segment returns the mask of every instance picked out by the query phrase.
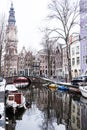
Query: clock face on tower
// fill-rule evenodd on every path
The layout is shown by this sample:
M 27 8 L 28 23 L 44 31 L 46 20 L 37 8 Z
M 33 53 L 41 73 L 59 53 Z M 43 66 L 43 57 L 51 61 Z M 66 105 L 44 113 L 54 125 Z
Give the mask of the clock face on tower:
M 12 26 L 11 25 L 10 30 L 8 34 L 8 39 L 12 40 L 13 42 L 15 40 L 16 42 L 17 38 L 14 26 Z
M 12 24 L 10 28 L 11 31 L 14 30 L 14 26 Z

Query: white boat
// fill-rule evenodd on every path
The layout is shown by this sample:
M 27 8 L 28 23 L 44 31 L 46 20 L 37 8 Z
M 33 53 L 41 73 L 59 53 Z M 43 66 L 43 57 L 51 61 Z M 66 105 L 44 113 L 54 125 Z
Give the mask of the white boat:
M 15 92 L 16 91 L 17 93 L 18 90 L 15 86 L 14 84 L 7 84 L 5 88 L 5 91 L 7 91 L 11 93 L 11 92 Z
M 12 108 L 13 110 L 14 115 L 16 111 L 17 110 L 21 108 L 25 108 L 25 103 L 26 105 L 25 100 L 25 98 L 21 92 L 18 92 L 18 89 L 14 86 L 16 85 L 10 84 L 9 83 L 6 87 L 6 89 L 5 89 L 7 93 L 6 104 L 6 108 Z
M 0 77 L 0 91 L 5 91 L 6 80 L 4 78 Z
M 85 97 L 81 96 L 80 97 L 80 102 L 85 105 L 87 105 L 87 99 Z
M 87 86 L 79 86 L 79 88 L 83 97 L 87 98 Z
M 4 102 L 0 102 L 0 121 L 4 116 Z
M 4 107 L 5 109 L 4 103 L 4 99 L 5 91 L 0 91 L 0 126 L 4 128 L 5 120 L 5 110 Z M 1 129 L 0 128 L 0 130 L 1 130 Z

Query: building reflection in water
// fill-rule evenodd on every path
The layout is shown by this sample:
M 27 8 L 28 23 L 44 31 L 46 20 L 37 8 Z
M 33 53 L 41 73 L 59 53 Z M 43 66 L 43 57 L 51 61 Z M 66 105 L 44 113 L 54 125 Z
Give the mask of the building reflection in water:
M 29 89 L 25 90 L 22 91 L 24 92 L 27 102 L 28 100 L 29 104 L 28 110 L 31 109 L 35 109 L 35 108 L 31 106 L 35 105 L 43 114 L 42 118 L 41 116 L 42 123 L 38 126 L 40 129 L 41 130 L 56 130 L 55 126 L 54 124 L 56 123 L 58 127 L 61 124 L 66 127 L 62 130 L 87 130 L 87 103 L 86 105 L 87 99 L 84 99 L 81 95 L 71 94 L 67 92 L 58 91 L 52 91 L 46 88 L 39 85 L 39 88 L 38 85 L 32 86 L 30 86 Z M 21 119 L 12 118 L 14 119 L 9 119 L 9 125 L 6 126 L 6 130 L 15 130 L 16 122 L 16 120 L 20 120 Z M 11 128 L 10 126 L 15 126 Z M 23 115 L 22 113 L 21 120 Z
M 6 130 L 15 130 L 16 124 L 16 120 L 22 120 L 22 117 L 25 111 L 26 110 L 21 110 L 20 112 L 16 113 L 15 117 L 14 114 L 13 116 L 11 112 L 7 111 L 6 112 Z
M 72 99 L 71 108 L 71 125 L 72 129 L 79 130 L 87 130 L 87 99 L 86 99 L 83 97 L 81 95 L 79 99 L 73 99 L 75 98 Z

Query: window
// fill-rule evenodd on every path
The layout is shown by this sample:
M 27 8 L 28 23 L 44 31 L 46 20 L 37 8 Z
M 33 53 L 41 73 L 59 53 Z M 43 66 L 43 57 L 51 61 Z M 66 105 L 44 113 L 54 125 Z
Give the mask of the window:
M 75 111 L 75 105 L 73 103 L 72 110 L 74 113 Z
M 13 96 L 9 96 L 9 100 L 11 101 L 15 99 L 14 98 Z
M 78 66 L 80 62 L 80 58 L 78 56 L 77 58 L 76 62 L 77 60 L 77 64 Z
M 87 64 L 87 56 L 83 56 L 83 64 Z
M 87 53 L 87 45 L 86 43 L 85 50 Z
M 80 108 L 77 109 L 77 114 L 80 115 Z
M 46 69 L 46 73 L 47 75 L 47 71 Z
M 83 56 L 83 64 L 85 64 L 85 56 Z
M 85 28 L 87 31 L 87 24 L 85 24 Z
M 14 68 L 14 75 L 16 75 L 16 68 Z
M 79 54 L 79 46 L 76 46 L 76 54 Z
M 84 49 L 85 54 L 87 51 L 87 44 L 85 44 Z M 85 41 L 87 38 L 87 36 L 86 38 Z
M 72 58 L 72 65 L 75 65 L 75 58 Z
M 47 66 L 44 67 L 47 68 Z
M 72 122 L 75 123 L 75 116 L 72 116 Z
M 87 55 L 86 57 L 86 65 L 87 63 Z
M 76 54 L 75 53 L 74 46 L 72 49 L 72 55 Z

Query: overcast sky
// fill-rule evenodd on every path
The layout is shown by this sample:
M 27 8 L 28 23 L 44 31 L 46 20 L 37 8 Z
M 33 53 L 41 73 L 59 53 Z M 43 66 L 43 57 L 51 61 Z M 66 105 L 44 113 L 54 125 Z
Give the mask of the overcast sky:
M 13 6 L 15 10 L 16 26 L 17 24 L 18 34 L 18 41 L 19 39 L 18 45 L 18 49 L 23 47 L 23 44 L 28 50 L 28 48 L 33 49 L 39 50 L 41 47 L 40 48 L 41 36 L 42 36 L 40 32 L 39 28 L 42 28 L 44 24 L 46 24 L 44 19 L 47 15 L 48 9 L 48 4 L 49 0 L 0 0 L 0 14 L 5 13 L 5 15 L 7 18 L 8 20 L 10 5 L 11 7 L 11 1 L 13 2 Z

